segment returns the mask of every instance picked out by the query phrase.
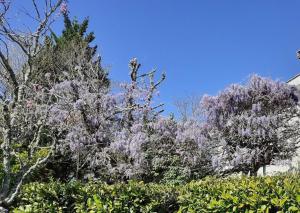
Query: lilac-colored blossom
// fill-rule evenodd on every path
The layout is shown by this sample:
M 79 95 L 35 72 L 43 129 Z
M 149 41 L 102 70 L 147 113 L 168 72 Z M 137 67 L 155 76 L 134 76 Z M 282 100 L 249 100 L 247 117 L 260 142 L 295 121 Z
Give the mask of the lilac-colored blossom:
M 65 15 L 66 14 L 68 13 L 68 5 L 66 1 L 63 1 L 61 4 L 60 9 L 60 13 Z
M 211 134 L 215 141 L 219 141 L 220 145 L 219 151 L 224 150 L 231 150 L 224 153 L 224 159 L 230 160 L 235 155 L 239 156 L 237 146 L 242 150 L 248 150 L 251 155 L 247 158 L 252 160 L 251 169 L 257 170 L 260 166 L 268 164 L 273 160 L 288 155 L 281 155 L 288 150 L 295 150 L 295 139 L 289 139 L 295 137 L 288 132 L 293 132 L 296 127 L 294 123 L 289 121 L 294 117 L 297 110 L 297 101 L 295 89 L 285 83 L 253 75 L 245 85 L 232 85 L 220 93 L 216 96 L 204 96 L 201 102 L 201 106 L 206 116 L 206 122 L 211 128 Z M 240 169 L 247 168 L 247 166 L 242 167 L 238 166 L 231 167 L 229 161 L 228 168 L 234 169 Z M 237 162 L 248 164 L 245 160 L 236 158 Z M 228 142 L 225 144 L 221 144 L 220 141 L 224 139 Z M 273 143 L 270 145 L 275 139 L 276 149 Z M 288 131 L 283 131 L 283 129 L 291 129 Z M 251 152 L 254 150 L 261 150 L 259 151 Z M 269 157 L 262 157 L 266 155 Z

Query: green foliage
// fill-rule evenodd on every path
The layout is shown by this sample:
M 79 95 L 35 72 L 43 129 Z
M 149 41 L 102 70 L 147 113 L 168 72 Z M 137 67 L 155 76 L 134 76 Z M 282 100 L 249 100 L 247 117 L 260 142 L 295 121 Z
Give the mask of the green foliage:
M 51 36 L 47 36 L 45 39 L 44 45 L 37 57 L 32 61 L 34 72 L 33 81 L 40 85 L 47 86 L 49 79 L 45 78 L 45 73 L 50 74 L 50 80 L 54 82 L 60 82 L 74 75 L 78 75 L 78 72 L 75 68 L 79 61 L 85 61 L 86 64 L 91 63 L 93 67 L 97 70 L 104 87 L 109 87 L 110 82 L 108 78 L 108 72 L 101 67 L 101 58 L 97 56 L 97 46 L 91 45 L 95 38 L 94 32 L 87 32 L 89 21 L 88 19 L 84 19 L 82 23 L 79 23 L 77 19 L 71 20 L 67 13 L 64 17 L 64 29 L 61 35 L 58 35 L 52 32 Z
M 251 178 L 243 177 L 239 179 L 235 178 L 221 179 L 208 179 L 198 182 L 192 182 L 188 184 L 180 190 L 180 195 L 178 198 L 178 202 L 180 206 L 179 212 L 203 212 L 203 210 L 211 212 L 300 212 L 300 182 L 299 175 L 289 176 L 291 177 L 286 176 L 264 177 Z
M 69 45 L 70 41 L 74 41 L 78 43 L 83 42 L 87 42 L 85 43 L 89 44 L 94 41 L 95 37 L 94 33 L 92 32 L 87 33 L 87 32 L 89 21 L 88 19 L 84 19 L 83 23 L 79 23 L 77 19 L 71 20 L 67 14 L 65 14 L 64 17 L 65 28 L 62 33 L 61 37 L 57 37 L 53 32 L 52 35 L 57 47 L 62 49 L 64 48 L 68 48 L 68 43 Z M 90 47 L 90 59 L 96 52 L 97 48 L 96 46 L 94 47 Z
M 26 212 L 135 212 L 249 212 L 300 212 L 300 175 L 283 176 L 265 177 L 248 177 L 220 179 L 214 178 L 207 178 L 200 181 L 196 181 L 183 185 L 157 184 L 145 184 L 142 182 L 136 182 L 120 183 L 112 185 L 98 182 L 92 182 L 85 184 L 74 181 L 67 183 L 54 182 L 46 183 L 32 183 L 24 186 L 13 211 L 17 213 Z
M 18 202 L 18 207 L 12 211 L 16 213 L 27 212 L 154 212 L 164 212 L 168 210 L 172 211 L 176 202 L 175 189 L 164 185 L 149 184 L 145 184 L 141 182 L 130 182 L 127 184 L 122 183 L 113 185 L 109 185 L 102 183 L 90 182 L 92 183 L 84 184 L 75 181 L 65 184 L 57 182 L 51 182 L 47 184 L 41 183 L 34 183 L 24 186 Z
M 171 211 L 172 209 L 172 204 L 176 202 L 176 198 L 174 189 L 163 185 L 151 184 L 145 184 L 142 182 L 129 182 L 128 184 L 102 185 L 100 186 L 96 184 L 89 185 L 86 189 L 86 193 L 88 194 L 86 202 L 76 206 L 76 211 L 79 212 L 145 212 L 161 212 L 166 210 Z

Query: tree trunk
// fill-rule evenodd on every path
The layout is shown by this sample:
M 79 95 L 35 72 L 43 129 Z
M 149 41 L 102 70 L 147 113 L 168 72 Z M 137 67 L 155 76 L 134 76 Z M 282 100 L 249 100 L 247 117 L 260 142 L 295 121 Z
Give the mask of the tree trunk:
M 10 184 L 11 178 L 11 156 L 10 151 L 11 153 L 10 146 L 10 132 L 9 130 L 5 130 L 4 135 L 4 139 L 2 151 L 3 151 L 3 167 L 4 177 L 1 184 L 2 184 L 1 191 L 1 199 L 5 198 L 7 195 L 9 191 Z
M 260 167 L 259 165 L 254 164 L 250 170 L 250 176 L 252 176 L 256 177 L 257 175 L 257 173 Z
M 263 176 L 266 176 L 266 165 L 264 165 L 263 168 Z
M 253 170 L 250 171 L 250 176 L 252 176 L 256 177 L 257 175 L 257 171 Z

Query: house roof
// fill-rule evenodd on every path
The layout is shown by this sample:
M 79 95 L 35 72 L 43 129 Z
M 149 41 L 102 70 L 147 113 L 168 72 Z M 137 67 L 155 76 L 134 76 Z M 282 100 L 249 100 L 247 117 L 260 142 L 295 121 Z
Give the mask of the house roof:
M 299 77 L 300 77 L 300 73 L 296 75 L 287 81 L 287 83 L 288 83 Z

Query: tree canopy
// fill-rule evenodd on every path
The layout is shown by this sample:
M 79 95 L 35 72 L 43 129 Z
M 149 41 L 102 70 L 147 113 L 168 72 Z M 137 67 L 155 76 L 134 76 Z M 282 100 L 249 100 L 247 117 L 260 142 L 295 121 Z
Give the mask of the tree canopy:
M 232 85 L 216 96 L 204 96 L 201 103 L 206 115 L 206 120 L 208 127 L 212 133 L 211 136 L 212 140 L 219 144 L 221 154 L 216 158 L 216 162 L 221 170 L 252 172 L 254 175 L 261 166 L 268 165 L 277 159 L 289 159 L 295 152 L 298 141 L 298 135 L 299 121 L 295 118 L 299 117 L 297 104 L 298 100 L 295 88 L 285 83 L 253 75 L 246 85 Z

